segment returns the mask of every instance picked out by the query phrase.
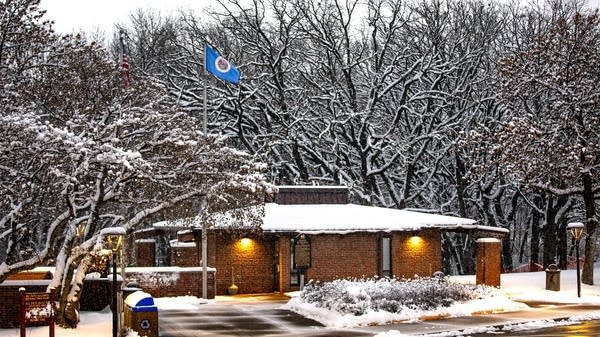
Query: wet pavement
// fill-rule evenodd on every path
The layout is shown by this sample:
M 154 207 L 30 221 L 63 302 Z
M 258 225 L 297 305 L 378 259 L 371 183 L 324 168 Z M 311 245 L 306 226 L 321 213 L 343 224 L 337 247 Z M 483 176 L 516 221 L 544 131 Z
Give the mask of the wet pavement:
M 184 337 L 207 336 L 223 337 L 228 336 L 269 336 L 273 337 L 288 336 L 346 337 L 373 336 L 378 333 L 395 330 L 407 335 L 424 335 L 450 331 L 465 331 L 471 329 L 470 336 L 484 336 L 484 334 L 475 334 L 484 327 L 496 327 L 494 334 L 506 336 L 599 336 L 594 332 L 587 334 L 573 334 L 573 331 L 594 331 L 600 327 L 600 323 L 581 322 L 565 327 L 556 327 L 530 331 L 510 332 L 501 332 L 502 326 L 542 320 L 563 320 L 573 316 L 593 312 L 600 312 L 600 306 L 590 305 L 567 304 L 528 303 L 531 309 L 514 312 L 471 316 L 377 326 L 343 329 L 327 328 L 318 322 L 281 308 L 289 299 L 276 293 L 256 296 L 219 297 L 214 303 L 200 305 L 195 310 L 160 310 L 159 317 L 160 337 Z
M 574 324 L 561 326 L 557 326 L 538 329 L 533 329 L 525 331 L 494 331 L 493 336 L 509 337 L 518 337 L 522 336 L 537 337 L 554 337 L 558 336 L 581 337 L 595 337 L 600 336 L 600 320 L 593 320 L 591 321 L 585 321 Z M 490 334 L 483 333 L 479 334 L 471 334 L 470 337 L 477 337 L 490 336 Z
M 367 333 L 359 331 L 327 328 L 318 322 L 287 310 L 280 309 L 281 306 L 287 302 L 288 298 L 268 298 L 242 297 L 230 298 L 222 297 L 215 303 L 201 305 L 196 311 L 182 310 L 160 310 L 159 317 L 159 335 L 162 337 L 223 336 L 309 336 L 332 337 L 373 336 L 373 333 Z
M 595 305 L 575 304 L 527 303 L 531 309 L 512 312 L 488 314 L 451 318 L 428 321 L 421 321 L 413 323 L 405 323 L 368 327 L 368 330 L 375 333 L 396 330 L 404 334 L 411 335 L 422 335 L 433 334 L 450 331 L 478 331 L 487 327 L 496 327 L 499 331 L 504 326 L 544 320 L 565 320 L 578 315 L 600 312 L 600 306 Z M 529 335 L 527 331 L 521 331 L 513 335 L 505 334 L 503 336 L 522 336 Z M 469 332 L 468 336 L 482 336 L 486 334 L 477 335 Z M 556 334 L 553 336 L 578 336 L 569 334 L 564 335 Z M 495 335 L 497 331 L 493 333 Z

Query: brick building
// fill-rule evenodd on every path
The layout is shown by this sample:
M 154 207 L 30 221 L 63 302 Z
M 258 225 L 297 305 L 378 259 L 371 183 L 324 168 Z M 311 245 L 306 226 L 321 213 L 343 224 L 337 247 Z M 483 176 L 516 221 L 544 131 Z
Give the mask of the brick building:
M 217 228 L 209 230 L 207 250 L 208 254 L 207 264 L 216 269 L 215 278 L 216 294 L 226 294 L 229 286 L 234 282 L 242 293 L 286 292 L 298 290 L 302 281 L 310 279 L 324 281 L 348 277 L 394 276 L 399 277 L 429 276 L 442 268 L 441 234 L 445 231 L 469 231 L 474 237 L 501 238 L 507 233 L 504 229 L 477 225 L 475 220 L 419 212 L 348 204 L 347 187 L 281 186 L 273 203 L 267 203 L 264 207 L 264 219 L 261 232 L 234 232 Z M 181 227 L 171 245 L 171 264 L 183 267 L 198 267 L 200 251 L 198 233 Z M 138 240 L 137 257 L 138 265 L 149 264 L 147 256 L 154 256 L 156 249 L 148 239 L 154 232 L 145 230 Z M 163 224 L 157 224 L 161 234 L 165 232 Z M 225 220 L 221 227 L 227 228 Z

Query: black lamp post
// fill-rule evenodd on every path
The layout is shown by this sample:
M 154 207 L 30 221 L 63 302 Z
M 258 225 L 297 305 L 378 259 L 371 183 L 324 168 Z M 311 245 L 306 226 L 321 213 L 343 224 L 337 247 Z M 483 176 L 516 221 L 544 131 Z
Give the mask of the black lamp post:
M 112 286 L 112 301 L 111 306 L 113 319 L 112 326 L 112 337 L 118 337 L 118 332 L 119 322 L 118 317 L 117 294 L 117 262 L 118 254 L 123 242 L 124 232 L 122 228 L 111 228 L 115 230 L 108 228 L 102 231 L 105 236 L 108 248 L 112 251 L 112 273 L 113 277 Z
M 567 229 L 570 233 L 572 237 L 575 241 L 576 257 L 577 289 L 577 293 L 578 297 L 581 297 L 581 288 L 580 275 L 579 252 L 579 243 L 583 235 L 584 231 L 584 223 L 576 222 L 578 223 L 570 223 L 567 225 Z

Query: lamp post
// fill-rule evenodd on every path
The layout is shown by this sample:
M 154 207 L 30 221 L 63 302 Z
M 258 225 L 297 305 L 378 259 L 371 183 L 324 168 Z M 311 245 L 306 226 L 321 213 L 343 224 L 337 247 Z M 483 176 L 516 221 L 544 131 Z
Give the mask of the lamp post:
M 580 269 L 579 258 L 579 243 L 583 235 L 584 231 L 584 224 L 579 222 L 575 223 L 570 223 L 567 225 L 567 229 L 574 240 L 575 240 L 576 257 L 577 289 L 577 293 L 578 297 L 581 297 Z
M 85 238 L 85 232 L 87 225 L 87 223 L 83 222 L 81 223 L 79 223 L 76 227 L 76 237 L 78 242 Z
M 118 317 L 117 294 L 117 260 L 119 251 L 121 248 L 123 240 L 125 234 L 125 230 L 120 227 L 104 228 L 101 233 L 104 235 L 108 247 L 112 252 L 112 273 L 113 277 L 112 284 L 112 301 L 111 306 L 113 319 L 112 326 L 112 337 L 118 337 L 118 333 L 119 321 Z

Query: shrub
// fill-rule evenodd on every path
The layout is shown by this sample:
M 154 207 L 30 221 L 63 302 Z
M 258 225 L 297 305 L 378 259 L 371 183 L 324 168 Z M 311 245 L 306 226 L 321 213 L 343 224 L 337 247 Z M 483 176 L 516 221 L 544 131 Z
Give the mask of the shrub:
M 312 303 L 318 306 L 342 313 L 361 315 L 370 310 L 398 313 L 407 308 L 418 310 L 430 310 L 440 307 L 446 307 L 454 303 L 484 297 L 489 294 L 489 290 L 484 287 L 451 283 L 444 277 L 437 277 L 433 278 L 399 279 L 392 278 L 370 279 L 361 279 L 357 280 L 345 279 L 336 280 L 331 282 L 309 282 L 304 288 L 300 296 L 301 300 L 307 303 Z

